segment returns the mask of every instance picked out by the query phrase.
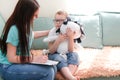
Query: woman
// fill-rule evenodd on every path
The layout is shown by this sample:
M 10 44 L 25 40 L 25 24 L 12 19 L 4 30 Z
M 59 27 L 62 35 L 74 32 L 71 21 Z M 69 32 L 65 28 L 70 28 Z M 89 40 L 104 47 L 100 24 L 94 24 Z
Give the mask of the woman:
M 43 63 L 47 61 L 48 59 L 48 57 L 46 56 L 32 56 L 31 52 L 30 50 L 33 39 L 33 38 L 37 38 L 48 35 L 48 32 L 50 31 L 40 31 L 32 32 L 32 28 L 33 20 L 38 17 L 39 11 L 39 7 L 40 7 L 37 1 L 35 0 L 19 0 L 15 8 L 15 9 L 10 17 L 7 21 L 4 28 L 2 35 L 0 39 L 0 71 L 2 72 L 2 76 L 4 80 L 54 80 L 55 74 L 55 72 L 53 66 L 47 66 L 39 65 L 29 64 L 32 62 L 37 61 Z

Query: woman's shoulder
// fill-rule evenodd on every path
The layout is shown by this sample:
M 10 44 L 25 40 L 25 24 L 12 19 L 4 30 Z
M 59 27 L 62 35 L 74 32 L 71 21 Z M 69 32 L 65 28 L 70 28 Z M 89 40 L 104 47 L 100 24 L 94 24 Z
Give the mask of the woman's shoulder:
M 9 38 L 12 37 L 15 38 L 13 37 L 18 37 L 18 30 L 16 26 L 17 25 L 12 25 L 10 28 L 10 29 L 8 34 Z
M 10 29 L 11 30 L 15 30 L 16 32 L 17 28 L 16 25 L 12 25 Z
M 16 25 L 12 25 L 9 31 L 11 33 L 16 33 L 14 34 L 18 33 L 18 29 L 17 29 Z

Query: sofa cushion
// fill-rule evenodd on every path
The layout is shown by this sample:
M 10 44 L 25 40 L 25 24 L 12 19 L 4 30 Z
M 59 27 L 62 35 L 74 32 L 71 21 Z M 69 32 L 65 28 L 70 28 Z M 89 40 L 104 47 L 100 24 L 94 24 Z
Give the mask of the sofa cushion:
M 103 47 L 102 44 L 102 30 L 99 20 L 99 15 L 87 16 L 82 16 L 74 15 L 70 15 L 71 19 L 72 19 L 81 23 L 82 23 L 82 24 L 84 28 L 86 38 L 81 42 L 83 43 L 81 43 L 83 47 L 96 48 L 102 48 Z
M 36 31 L 41 30 L 39 31 L 44 30 L 50 30 L 53 26 L 54 28 L 54 24 L 52 18 L 44 17 L 40 17 L 34 21 L 33 28 L 34 26 L 33 30 Z M 43 43 L 43 39 L 46 37 L 41 37 L 43 38 L 35 39 L 33 42 L 32 48 L 35 49 L 47 49 L 48 47 L 48 43 L 44 42 Z
M 103 13 L 100 13 L 101 18 L 101 22 L 103 29 L 103 45 L 108 46 L 120 46 L 120 34 L 119 36 L 120 32 L 120 13 L 112 13 L 108 12 L 110 13 L 106 12 L 101 12 Z
M 5 20 L 3 18 L 1 14 L 0 15 L 0 36 L 2 34 L 2 30 L 3 30 L 5 24 Z

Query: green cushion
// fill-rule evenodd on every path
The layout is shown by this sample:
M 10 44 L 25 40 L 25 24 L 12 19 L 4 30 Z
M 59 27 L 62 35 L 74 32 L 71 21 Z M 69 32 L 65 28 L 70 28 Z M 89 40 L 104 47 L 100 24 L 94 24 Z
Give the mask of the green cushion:
M 1 15 L 0 16 L 0 36 L 2 33 L 2 31 L 4 27 L 5 23 L 5 21 Z
M 33 26 L 35 27 L 33 28 L 35 31 L 39 31 L 40 29 L 40 31 L 45 30 L 50 30 L 53 26 L 54 28 L 54 24 L 52 18 L 44 17 L 39 17 L 39 18 L 35 20 Z M 36 38 L 33 42 L 32 48 L 35 49 L 47 49 L 48 47 L 48 43 L 44 42 L 43 43 L 43 38 L 45 37 L 40 37 L 42 38 L 37 39 Z
M 120 46 L 120 34 L 119 36 L 120 32 L 120 13 L 112 13 L 102 12 L 101 14 L 100 12 L 102 26 L 103 28 L 103 45 L 108 46 Z
M 0 80 L 4 80 L 1 78 L 0 76 Z
M 94 48 L 102 48 L 103 47 L 102 42 L 102 30 L 99 20 L 99 15 L 87 16 L 80 16 L 74 15 L 76 16 L 71 16 L 72 19 L 81 23 L 83 24 L 81 25 L 83 25 L 86 38 L 81 42 L 83 43 L 81 43 L 83 47 Z

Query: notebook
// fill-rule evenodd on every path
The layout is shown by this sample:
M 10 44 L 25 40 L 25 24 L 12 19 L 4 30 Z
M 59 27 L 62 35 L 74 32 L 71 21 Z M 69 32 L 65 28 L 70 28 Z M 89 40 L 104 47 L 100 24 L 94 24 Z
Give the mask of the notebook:
M 30 63 L 35 64 L 48 65 L 56 65 L 60 62 L 52 60 L 47 60 L 47 62 L 45 63 L 33 62 Z

